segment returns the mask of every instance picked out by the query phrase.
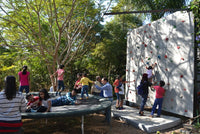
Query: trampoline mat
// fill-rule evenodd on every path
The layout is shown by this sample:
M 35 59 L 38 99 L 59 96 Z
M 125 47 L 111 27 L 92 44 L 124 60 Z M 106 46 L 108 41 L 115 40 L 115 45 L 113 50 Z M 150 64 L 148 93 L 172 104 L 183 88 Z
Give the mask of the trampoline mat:
M 89 98 L 87 99 L 80 100 L 80 94 L 77 95 L 78 103 L 80 104 L 76 105 L 68 105 L 58 106 L 54 106 L 51 108 L 51 112 L 39 113 L 22 113 L 22 118 L 45 118 L 69 116 L 80 116 L 97 112 L 104 110 L 105 110 L 111 107 L 111 102 L 98 96 L 89 95 Z M 56 98 L 55 95 L 55 93 L 50 93 L 51 99 Z M 38 93 L 34 93 L 32 94 L 36 94 Z M 64 95 L 66 94 L 61 94 Z

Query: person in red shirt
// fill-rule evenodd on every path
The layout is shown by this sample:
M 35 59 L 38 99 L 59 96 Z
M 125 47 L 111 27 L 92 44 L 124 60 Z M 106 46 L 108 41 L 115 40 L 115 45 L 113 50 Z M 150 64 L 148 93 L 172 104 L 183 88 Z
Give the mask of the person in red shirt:
M 19 91 L 23 93 L 23 89 L 25 89 L 26 94 L 29 93 L 30 85 L 29 81 L 30 83 L 30 72 L 27 71 L 28 66 L 27 68 L 27 66 L 23 66 L 22 69 L 23 70 L 19 72 L 18 75 L 20 83 L 19 90 Z
M 79 73 L 77 74 L 77 78 L 78 78 L 76 82 L 75 81 L 74 90 L 75 88 L 77 93 L 81 93 L 82 86 L 81 82 L 80 84 L 78 84 L 80 81 L 82 77 L 82 75 L 83 74 Z
M 153 105 L 150 117 L 153 117 L 154 114 L 157 106 L 158 104 L 157 117 L 160 117 L 161 113 L 163 98 L 163 97 L 165 94 L 165 89 L 163 87 L 165 84 L 165 82 L 161 80 L 159 84 L 159 86 L 153 86 L 153 87 L 156 91 L 156 98 L 154 102 L 154 105 Z
M 122 76 L 120 75 L 118 76 L 117 77 L 115 81 L 114 80 L 113 86 L 115 86 L 114 90 L 117 97 L 116 104 L 116 109 L 119 109 L 119 88 L 118 88 L 122 81 Z
M 27 109 L 26 112 L 31 112 L 31 109 L 35 109 L 34 110 L 38 108 L 40 105 L 41 107 L 41 102 L 39 100 L 39 96 L 34 96 L 31 94 L 27 94 L 26 97 L 27 102 L 28 101 L 27 105 Z
M 64 73 L 65 73 L 64 69 L 64 65 L 60 64 L 62 65 L 59 65 L 59 69 L 53 74 L 50 76 L 53 77 L 55 75 L 57 75 L 57 79 L 58 85 L 56 92 L 56 97 L 59 93 L 59 96 L 61 96 L 61 92 L 64 91 L 65 86 L 64 85 Z

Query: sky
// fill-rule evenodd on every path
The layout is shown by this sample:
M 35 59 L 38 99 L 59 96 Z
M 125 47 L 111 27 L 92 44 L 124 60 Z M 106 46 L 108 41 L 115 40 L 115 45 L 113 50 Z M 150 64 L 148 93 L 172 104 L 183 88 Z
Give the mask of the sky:
M 107 21 L 108 22 L 113 19 L 111 18 L 114 18 L 114 15 L 105 15 L 104 18 L 104 22 L 101 22 L 102 25 L 105 25 Z M 143 25 L 147 24 L 151 21 L 149 19 L 148 21 L 148 17 L 143 23 Z M 186 2 L 186 6 L 188 6 L 192 0 L 187 0 Z M 113 2 L 110 8 L 111 8 L 117 5 L 117 3 L 115 2 Z M 104 2 L 104 5 L 107 5 L 109 2 L 109 0 L 108 0 Z

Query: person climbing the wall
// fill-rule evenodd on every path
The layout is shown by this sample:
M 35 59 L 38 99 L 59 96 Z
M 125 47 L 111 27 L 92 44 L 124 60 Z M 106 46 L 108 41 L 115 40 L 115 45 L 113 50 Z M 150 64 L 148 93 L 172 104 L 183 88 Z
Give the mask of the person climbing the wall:
M 152 65 L 147 68 L 147 72 L 146 72 L 148 75 L 148 81 L 151 82 L 152 82 L 153 76 L 153 70 L 155 66 L 153 63 Z

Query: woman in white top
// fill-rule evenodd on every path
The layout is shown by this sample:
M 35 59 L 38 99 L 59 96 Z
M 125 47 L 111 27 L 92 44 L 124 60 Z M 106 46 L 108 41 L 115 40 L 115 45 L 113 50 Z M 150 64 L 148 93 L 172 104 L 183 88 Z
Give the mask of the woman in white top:
M 41 101 L 42 111 L 37 111 L 40 112 L 50 112 L 51 110 L 51 102 L 50 97 L 47 90 L 45 89 L 41 89 L 39 92 L 39 100 Z M 44 109 L 45 107 L 45 111 L 43 111 Z
M 2 134 L 6 133 L 19 134 L 21 133 L 21 128 L 22 124 L 21 117 L 21 112 L 25 112 L 26 108 L 25 98 L 24 97 L 21 93 L 17 92 L 16 83 L 16 78 L 13 76 L 7 76 L 5 80 L 5 89 L 1 92 L 0 93 L 0 133 Z

